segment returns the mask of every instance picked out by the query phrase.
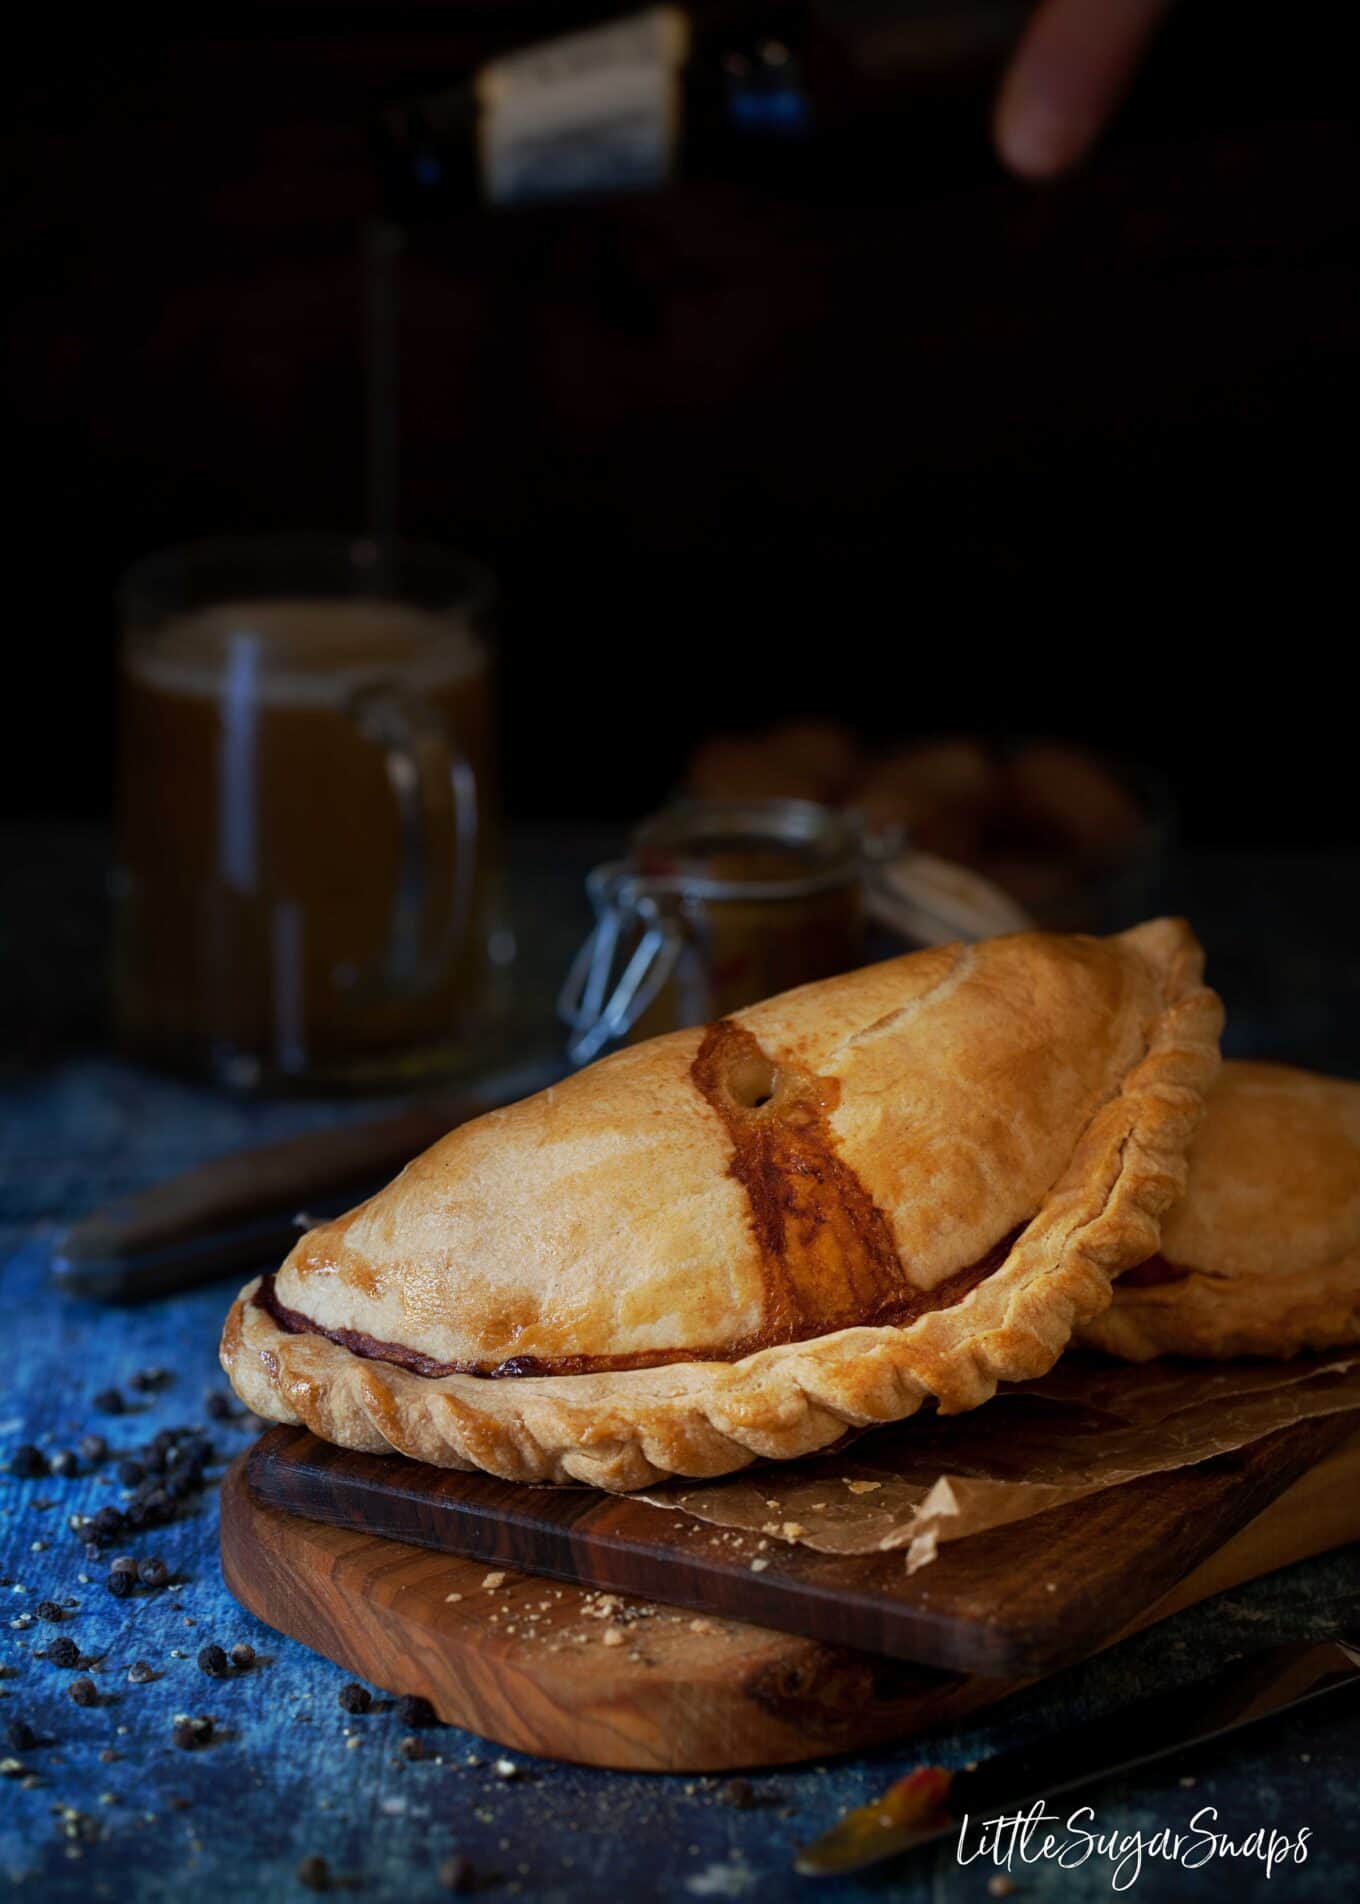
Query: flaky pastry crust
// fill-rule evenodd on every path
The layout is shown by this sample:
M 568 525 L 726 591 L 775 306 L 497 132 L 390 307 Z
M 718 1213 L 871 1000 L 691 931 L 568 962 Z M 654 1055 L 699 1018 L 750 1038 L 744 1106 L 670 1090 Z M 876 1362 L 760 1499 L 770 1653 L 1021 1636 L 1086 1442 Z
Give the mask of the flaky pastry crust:
M 1219 1001 L 1202 986 L 1200 949 L 1182 922 L 1159 920 L 1107 941 L 1031 934 L 907 956 L 773 999 L 705 1032 L 682 1032 L 606 1059 L 558 1088 L 452 1132 L 370 1203 L 303 1239 L 268 1289 L 252 1282 L 231 1309 L 221 1360 L 242 1400 L 267 1419 L 305 1424 L 328 1441 L 531 1482 L 578 1481 L 628 1491 L 672 1474 L 710 1478 L 754 1461 L 802 1457 L 868 1425 L 903 1419 L 931 1400 L 948 1413 L 982 1404 L 1000 1383 L 1046 1373 L 1078 1327 L 1109 1303 L 1112 1278 L 1157 1250 L 1161 1215 L 1184 1189 L 1185 1153 L 1218 1061 Z M 613 1355 L 657 1365 L 596 1367 Z
M 1166 1354 L 1217 1359 L 1248 1355 L 1278 1358 L 1360 1342 L 1360 1085 L 1281 1065 L 1236 1062 L 1225 1064 L 1207 1099 L 1205 1119 L 1191 1146 L 1186 1195 L 1164 1220 L 1159 1262 L 1148 1274 L 1138 1269 L 1117 1285 L 1113 1304 L 1080 1332 L 1083 1343 L 1135 1362 Z

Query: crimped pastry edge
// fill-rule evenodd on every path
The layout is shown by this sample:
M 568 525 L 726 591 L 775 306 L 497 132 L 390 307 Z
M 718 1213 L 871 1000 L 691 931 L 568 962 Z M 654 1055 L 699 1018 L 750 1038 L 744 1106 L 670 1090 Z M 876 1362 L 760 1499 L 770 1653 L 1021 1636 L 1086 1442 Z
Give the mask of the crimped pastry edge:
M 1200 983 L 1201 953 L 1184 922 L 1160 919 L 1120 936 L 1159 974 L 1162 1006 L 1144 1055 L 1086 1127 L 1064 1172 L 998 1269 L 957 1305 L 928 1313 L 907 1328 L 855 1328 L 763 1350 L 736 1363 L 685 1363 L 635 1371 L 495 1380 L 462 1374 L 431 1379 L 354 1353 L 320 1335 L 290 1334 L 253 1301 L 260 1279 L 245 1287 L 227 1315 L 221 1361 L 240 1399 L 265 1419 L 306 1426 L 331 1443 L 367 1452 L 395 1451 L 436 1466 L 485 1471 L 516 1482 L 584 1482 L 610 1491 L 627 1492 L 672 1476 L 711 1478 L 765 1459 L 793 1459 L 824 1449 L 851 1430 L 907 1418 L 932 1398 L 942 1412 L 961 1412 L 987 1401 L 999 1384 L 1046 1374 L 1079 1328 L 1108 1307 L 1113 1277 L 1157 1251 L 1161 1215 L 1185 1189 L 1187 1147 L 1218 1064 L 1219 1000 Z
M 1360 1252 L 1358 1248 L 1297 1278 L 1288 1275 L 1228 1277 L 1192 1270 L 1171 1282 L 1117 1288 L 1111 1306 L 1080 1329 L 1079 1343 L 1127 1361 L 1144 1362 L 1163 1355 L 1218 1360 L 1251 1356 L 1283 1361 L 1308 1351 L 1320 1351 L 1360 1343 Z

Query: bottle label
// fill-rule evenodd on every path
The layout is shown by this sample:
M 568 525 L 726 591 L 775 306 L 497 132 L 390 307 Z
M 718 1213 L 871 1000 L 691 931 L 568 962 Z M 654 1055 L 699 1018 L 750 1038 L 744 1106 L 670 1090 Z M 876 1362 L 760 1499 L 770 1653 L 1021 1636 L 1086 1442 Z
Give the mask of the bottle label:
M 688 20 L 681 8 L 664 5 L 509 55 L 486 66 L 477 77 L 483 193 L 489 202 L 504 205 L 591 194 L 659 189 L 673 174 L 680 124 L 680 74 L 688 48 Z

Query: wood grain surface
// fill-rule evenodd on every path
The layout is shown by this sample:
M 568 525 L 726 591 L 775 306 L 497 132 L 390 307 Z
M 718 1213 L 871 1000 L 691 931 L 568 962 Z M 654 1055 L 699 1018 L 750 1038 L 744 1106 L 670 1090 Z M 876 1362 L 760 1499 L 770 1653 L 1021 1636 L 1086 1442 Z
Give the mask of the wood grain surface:
M 507 1747 L 593 1765 L 651 1771 L 713 1771 L 796 1762 L 926 1732 L 1007 1696 L 1031 1677 L 989 1678 L 907 1663 L 707 1614 L 548 1580 L 375 1535 L 359 1527 L 309 1521 L 263 1502 L 249 1484 L 247 1455 L 237 1461 L 224 1484 L 221 1506 L 222 1568 L 234 1596 L 261 1618 L 391 1693 L 418 1692 L 430 1699 L 441 1717 Z M 1258 1575 L 1360 1536 L 1360 1438 L 1352 1422 L 1350 1442 L 1322 1459 L 1224 1545 L 1124 1625 L 1130 1631 Z
M 936 1562 L 908 1576 L 901 1551 L 843 1558 L 708 1526 L 687 1514 L 587 1489 L 531 1488 L 418 1464 L 398 1456 L 364 1456 L 332 1447 L 299 1428 L 268 1431 L 247 1456 L 250 1486 L 262 1502 L 306 1518 L 504 1567 L 788 1631 L 837 1646 L 957 1672 L 1026 1678 L 1086 1655 L 1132 1623 L 1352 1431 L 1356 1417 L 1337 1415 L 1296 1424 L 1252 1445 L 1194 1466 L 1156 1475 L 940 1549 Z M 884 1466 L 886 1442 L 878 1441 L 874 1458 Z

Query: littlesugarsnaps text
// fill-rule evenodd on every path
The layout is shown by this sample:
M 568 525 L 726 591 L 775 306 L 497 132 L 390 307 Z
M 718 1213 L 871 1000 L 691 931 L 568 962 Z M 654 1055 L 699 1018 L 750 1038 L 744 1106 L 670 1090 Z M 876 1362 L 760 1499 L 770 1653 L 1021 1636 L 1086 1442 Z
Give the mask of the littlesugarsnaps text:
M 955 1855 L 960 1866 L 982 1861 L 1008 1873 L 1042 1862 L 1052 1862 L 1067 1870 L 1097 1859 L 1109 1863 L 1111 1888 L 1118 1893 L 1133 1888 L 1148 1861 L 1161 1861 L 1192 1871 L 1216 1861 L 1252 1862 L 1272 1877 L 1282 1866 L 1306 1863 L 1311 1830 L 1305 1826 L 1289 1833 L 1270 1826 L 1259 1826 L 1238 1837 L 1219 1830 L 1217 1808 L 1207 1805 L 1196 1811 L 1184 1827 L 1164 1827 L 1152 1833 L 1099 1828 L 1091 1806 L 1079 1807 L 1064 1818 L 1037 1799 L 1029 1809 L 973 1821 L 966 1813 L 960 1825 Z

